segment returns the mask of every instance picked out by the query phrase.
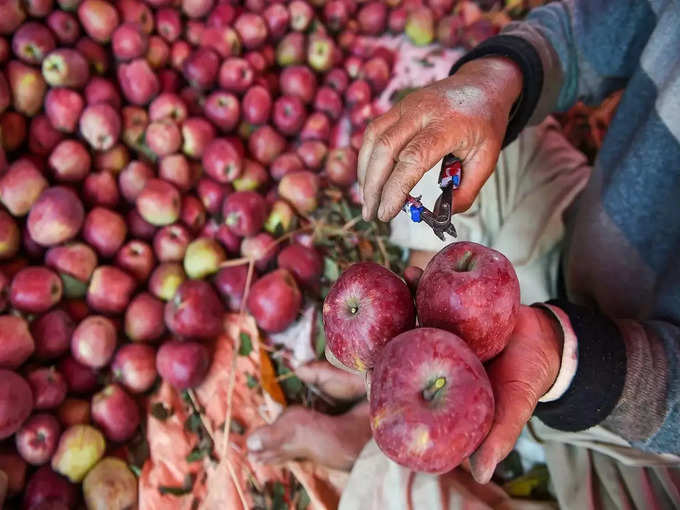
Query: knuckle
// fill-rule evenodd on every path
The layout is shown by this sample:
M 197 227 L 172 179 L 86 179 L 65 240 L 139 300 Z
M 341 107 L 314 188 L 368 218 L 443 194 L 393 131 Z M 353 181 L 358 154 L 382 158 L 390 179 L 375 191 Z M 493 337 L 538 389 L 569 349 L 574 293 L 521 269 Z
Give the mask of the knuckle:
M 377 137 L 375 141 L 375 146 L 374 151 L 378 154 L 382 155 L 391 153 L 393 150 L 393 143 L 391 137 L 384 133 Z

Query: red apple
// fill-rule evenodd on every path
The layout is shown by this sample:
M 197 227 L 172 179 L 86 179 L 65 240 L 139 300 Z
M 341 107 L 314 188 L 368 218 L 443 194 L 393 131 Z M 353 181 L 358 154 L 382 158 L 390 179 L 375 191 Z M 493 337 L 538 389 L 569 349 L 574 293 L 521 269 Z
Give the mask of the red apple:
M 313 112 L 307 119 L 300 133 L 299 139 L 303 141 L 314 140 L 327 141 L 330 133 L 330 122 L 328 118 L 324 113 L 318 112 Z
M 137 58 L 128 63 L 119 65 L 118 70 L 118 82 L 125 98 L 131 103 L 137 105 L 145 105 L 160 92 L 160 82 L 145 59 Z
M 91 206 L 116 207 L 120 198 L 118 188 L 114 174 L 110 170 L 98 171 L 100 172 L 89 173 L 85 178 L 82 185 L 82 195 L 87 204 Z
M 114 266 L 99 266 L 93 273 L 87 292 L 87 303 L 95 310 L 102 313 L 115 314 L 122 313 L 129 302 L 136 285 L 134 278 L 124 271 Z
M 326 23 L 331 31 L 337 32 L 343 29 L 347 22 L 350 16 L 348 3 L 347 3 L 342 0 L 332 0 L 325 4 L 323 11 Z
M 64 310 L 55 309 L 34 320 L 30 325 L 30 329 L 35 345 L 35 356 L 41 359 L 52 359 L 57 358 L 68 351 L 70 344 L 70 339 L 75 327 L 74 322 Z
M 97 257 L 94 251 L 87 245 L 80 243 L 69 243 L 69 244 L 53 247 L 48 250 L 45 256 L 45 261 L 46 265 L 59 272 L 77 280 L 83 283 L 87 283 L 97 263 Z
M 212 0 L 181 0 L 182 12 L 190 18 L 201 18 L 210 12 L 213 7 L 214 1 Z
M 292 243 L 280 252 L 277 259 L 277 264 L 279 268 L 286 269 L 294 276 L 298 284 L 308 289 L 314 289 L 318 287 L 319 281 L 323 271 L 323 260 L 321 256 L 315 248 L 305 246 L 299 243 Z
M 134 203 L 138 195 L 140 194 L 148 180 L 153 178 L 155 174 L 151 166 L 145 162 L 134 160 L 129 163 L 118 175 L 118 185 L 123 196 L 128 202 Z
M 268 27 L 271 38 L 277 40 L 285 34 L 288 29 L 291 16 L 286 6 L 280 3 L 275 3 L 270 5 L 264 10 L 263 15 Z
M 159 264 L 153 271 L 150 277 L 148 286 L 149 290 L 152 294 L 160 299 L 167 301 L 173 298 L 178 288 L 186 279 L 186 275 L 183 270 L 182 265 L 178 263 L 169 262 Z
M 109 59 L 109 55 L 104 47 L 89 37 L 81 37 L 76 44 L 75 47 L 86 59 L 90 68 L 90 72 L 94 74 L 102 75 L 108 72 L 110 66 Z
M 314 34 L 309 37 L 307 49 L 307 64 L 313 69 L 318 72 L 325 72 L 329 70 L 333 67 L 338 50 L 332 38 L 323 34 Z
M 279 180 L 286 174 L 299 171 L 304 170 L 304 164 L 297 154 L 293 153 L 285 153 L 278 156 L 271 164 L 269 168 L 271 176 L 274 180 Z
M 209 283 L 201 280 L 187 280 L 180 284 L 171 300 L 166 304 L 164 313 L 166 326 L 176 335 L 187 338 L 195 338 L 208 339 L 218 336 L 222 331 L 222 305 L 216 293 Z
M 68 388 L 66 380 L 62 374 L 53 367 L 43 367 L 32 370 L 28 373 L 27 378 L 28 382 L 31 387 L 34 398 L 34 408 L 38 410 L 44 410 L 53 409 L 57 407 L 62 403 L 66 396 Z
M 0 210 L 0 259 L 8 259 L 14 256 L 20 248 L 20 233 L 19 228 L 13 218 L 4 211 Z
M 182 204 L 180 218 L 183 224 L 187 226 L 192 233 L 197 233 L 204 227 L 206 220 L 206 211 L 201 201 L 196 196 L 188 194 L 182 198 Z
M 13 35 L 12 40 L 12 49 L 15 55 L 27 64 L 35 65 L 39 65 L 48 53 L 55 49 L 56 45 L 54 37 L 48 28 L 43 24 L 36 22 L 27 22 L 20 26 Z
M 0 439 L 4 439 L 9 437 L 17 431 L 30 414 L 33 407 L 33 398 L 30 386 L 23 378 L 14 372 L 9 370 L 0 369 Z
M 147 128 L 145 138 L 145 142 L 151 151 L 152 151 L 158 156 L 164 156 L 178 151 L 181 146 L 182 139 L 180 130 L 176 123 L 169 119 L 163 119 L 150 123 Z
M 124 242 L 127 234 L 127 229 L 125 221 L 121 215 L 109 209 L 101 207 L 94 207 L 87 215 L 83 227 L 83 237 L 86 242 L 97 250 L 102 257 L 109 258 L 116 254 Z
M 27 484 L 23 497 L 23 509 L 41 509 L 46 508 L 52 510 L 61 510 L 71 508 L 75 508 L 79 499 L 78 489 L 74 484 L 70 483 L 67 479 L 56 473 L 48 466 L 43 466 L 33 473 Z
M 71 351 L 75 360 L 91 368 L 102 368 L 108 364 L 115 350 L 117 341 L 117 332 L 113 321 L 103 316 L 91 315 L 79 323 L 74 332 L 71 341 Z
M 218 270 L 221 263 L 225 260 L 226 256 L 222 247 L 216 240 L 206 237 L 200 237 L 191 242 L 187 247 L 183 263 L 184 269 L 189 278 L 202 278 L 214 273 Z
M 213 27 L 205 27 L 200 35 L 200 44 L 216 51 L 222 58 L 226 58 L 240 55 L 241 51 L 241 42 L 236 30 L 228 26 L 219 28 Z
M 264 229 L 274 235 L 279 236 L 289 231 L 293 223 L 296 216 L 294 210 L 286 201 L 277 199 L 272 205 L 270 213 L 264 225 Z
M 225 267 L 219 270 L 214 279 L 214 283 L 228 308 L 232 311 L 239 311 L 241 306 L 246 284 L 248 271 L 248 263 L 242 265 Z
M 18 149 L 25 141 L 27 132 L 27 125 L 26 118 L 22 115 L 13 111 L 5 111 L 0 118 L 0 128 L 3 134 L 1 145 L 6 152 L 12 152 Z M 9 92 L 7 90 L 6 101 L 0 98 L 0 110 L 2 110 L 5 103 L 4 109 L 8 106 L 10 101 L 9 96 Z M 2 89 L 3 85 L 0 85 L 0 97 L 3 95 Z M 4 77 L 0 78 L 0 82 L 6 83 Z
M 184 62 L 182 69 L 185 78 L 191 86 L 202 90 L 211 88 L 217 77 L 220 66 L 220 58 L 217 52 L 207 47 L 202 47 L 192 52 Z
M 157 258 L 161 262 L 178 262 L 183 260 L 187 247 L 191 241 L 191 236 L 188 230 L 183 226 L 179 224 L 175 224 L 166 226 L 157 231 L 153 242 L 154 252 Z
M 416 298 L 419 319 L 422 325 L 450 331 L 465 339 L 480 360 L 485 361 L 493 357 L 503 350 L 515 325 L 520 302 L 519 283 L 511 263 L 499 252 L 475 243 L 467 242 L 456 242 L 441 250 L 428 264 L 419 282 Z
M 301 159 L 306 167 L 312 170 L 319 170 L 322 166 L 328 151 L 327 145 L 323 142 L 319 140 L 307 140 L 300 144 L 297 149 L 297 154 Z
M 280 196 L 290 202 L 300 214 L 306 214 L 315 210 L 317 206 L 317 197 L 320 185 L 318 176 L 310 171 L 301 171 L 287 174 L 280 180 L 278 188 Z
M 234 192 L 226 198 L 223 205 L 222 212 L 225 222 L 231 231 L 237 235 L 245 237 L 254 235 L 261 230 L 266 214 L 266 204 L 262 196 L 255 192 L 249 191 Z
M 272 106 L 272 99 L 268 90 L 261 86 L 256 85 L 248 89 L 243 99 L 242 110 L 243 108 L 243 117 L 245 121 L 254 124 L 265 124 L 269 118 Z
M 319 88 L 316 94 L 314 102 L 314 107 L 317 111 L 328 115 L 331 119 L 336 120 L 340 117 L 343 107 L 341 96 L 336 91 L 336 90 L 328 86 L 324 86 Z
M 141 284 L 147 280 L 155 264 L 155 261 L 151 247 L 143 241 L 137 240 L 132 240 L 127 243 L 117 252 L 115 261 L 116 265 L 137 279 Z
M 12 163 L 4 174 L 0 178 L 0 199 L 9 212 L 14 216 L 22 216 L 28 213 L 40 195 L 47 186 L 47 181 L 36 165 L 28 159 L 21 158 Z
M 63 182 L 76 182 L 82 180 L 89 173 L 91 166 L 91 157 L 85 145 L 76 140 L 67 139 L 58 143 L 54 148 L 49 156 L 48 163 L 53 173 L 56 180 Z
M 254 81 L 254 73 L 252 67 L 245 59 L 232 57 L 225 60 L 222 64 L 219 71 L 219 83 L 220 87 L 228 91 L 239 93 L 246 91 Z
M 59 406 L 57 413 L 59 420 L 64 427 L 67 428 L 73 425 L 90 423 L 90 404 L 88 400 L 73 398 L 66 398 L 63 403 Z
M 29 232 L 25 228 L 22 232 L 22 243 L 23 251 L 30 259 L 39 260 L 44 256 L 45 248 L 37 243 L 31 237 Z
M 242 157 L 237 147 L 232 140 L 224 138 L 216 138 L 207 146 L 203 154 L 202 161 L 205 171 L 209 176 L 222 183 L 230 182 L 240 175 L 242 168 Z
M 378 355 L 371 378 L 370 409 L 372 434 L 379 448 L 394 461 L 410 470 L 433 473 L 449 472 L 475 451 L 489 431 L 494 417 L 494 400 L 492 388 L 482 365 L 462 339 L 449 332 L 433 328 L 419 328 L 401 334 L 390 341 Z
M 66 356 L 59 362 L 58 367 L 59 372 L 65 377 L 68 387 L 69 393 L 84 394 L 88 394 L 94 391 L 98 385 L 98 372 L 94 369 L 80 363 L 70 356 Z
M 56 449 L 61 429 L 58 421 L 52 414 L 40 413 L 32 416 L 24 422 L 20 429 L 16 433 L 15 440 L 17 451 L 25 461 L 32 465 L 36 466 L 46 464 L 51 458 Z
M 6 476 L 7 487 L 6 487 L 8 495 L 15 495 L 24 491 L 25 482 L 26 476 L 27 464 L 16 452 L 14 448 L 5 448 L 0 453 L 0 471 L 3 471 Z
M 214 215 L 220 211 L 224 197 L 231 192 L 230 187 L 207 177 L 203 177 L 198 182 L 196 188 L 196 192 L 207 212 Z M 0 190 L 1 188 L 1 179 L 0 181 Z
M 29 330 L 27 321 L 22 318 L 14 315 L 0 315 L 0 367 L 13 369 L 17 368 L 25 362 L 31 355 L 34 352 L 35 346 L 34 340 Z
M 144 220 L 136 209 L 131 209 L 126 216 L 126 220 L 131 236 L 138 238 L 143 239 L 148 241 L 152 239 L 156 231 L 156 227 Z
M 298 133 L 304 123 L 306 116 L 306 112 L 304 104 L 299 97 L 290 95 L 284 95 L 277 99 L 274 106 L 273 117 L 273 121 L 279 131 L 286 135 L 294 135 Z
M 148 48 L 149 41 L 147 33 L 143 31 L 141 26 L 135 22 L 128 22 L 122 24 L 116 28 L 112 35 L 111 45 L 114 56 L 119 60 L 125 61 L 144 56 Z
M 388 27 L 389 31 L 395 34 L 399 34 L 403 32 L 405 27 L 408 15 L 408 11 L 404 7 L 400 7 L 391 10 L 389 14 L 388 21 Z
M 302 300 L 300 291 L 291 273 L 284 269 L 278 269 L 265 275 L 256 281 L 251 288 L 247 301 L 248 309 L 255 319 L 259 327 L 268 332 L 273 333 L 282 331 L 296 319 Z
M 215 239 L 219 241 L 229 254 L 233 255 L 238 253 L 240 249 L 241 236 L 234 233 L 227 224 L 220 224 L 215 231 Z
M 176 9 L 169 7 L 156 10 L 155 17 L 155 25 L 157 33 L 161 35 L 167 42 L 171 43 L 177 40 L 181 34 L 182 30 L 182 21 L 180 12 Z
M 99 460 L 103 456 L 106 449 L 106 442 L 104 437 L 98 429 L 88 425 L 74 425 L 65 430 L 60 437 L 58 446 L 52 458 L 51 465 L 52 469 L 75 483 L 81 482 L 87 473 Z
M 6 67 L 7 78 L 12 93 L 13 107 L 17 112 L 30 117 L 35 116 L 41 109 L 47 85 L 39 70 L 16 60 L 11 60 Z
M 375 57 L 364 62 L 359 75 L 368 82 L 374 94 L 378 94 L 385 89 L 390 80 L 390 68 L 387 62 L 383 58 Z
M 264 166 L 257 162 L 249 159 L 245 159 L 241 176 L 235 180 L 234 179 L 233 186 L 234 190 L 239 191 L 257 190 L 265 186 L 269 180 L 269 175 Z
M 150 389 L 156 380 L 157 372 L 155 363 L 156 357 L 156 351 L 152 346 L 144 344 L 126 344 L 118 350 L 112 363 L 112 372 L 114 380 L 125 386 L 126 389 L 134 393 L 143 393 Z
M 350 147 L 332 149 L 329 153 L 325 163 L 325 172 L 327 177 L 330 182 L 339 186 L 346 187 L 351 186 L 357 179 L 357 156 L 355 151 Z
M 28 147 L 31 155 L 40 156 L 47 156 L 51 151 L 64 137 L 63 133 L 55 129 L 50 122 L 46 115 L 41 114 L 32 118 L 29 126 L 28 143 Z M 34 163 L 42 164 L 42 161 L 39 162 L 33 159 Z
M 119 115 L 113 107 L 106 103 L 99 103 L 94 105 L 90 105 L 85 108 L 79 120 L 79 128 L 81 134 L 89 144 L 92 149 L 102 151 L 112 148 L 118 140 L 121 130 L 121 119 Z
M 241 246 L 241 255 L 255 261 L 255 266 L 260 272 L 264 272 L 275 258 L 278 251 L 278 245 L 275 240 L 270 234 L 262 232 L 254 236 L 243 239 Z
M 88 63 L 84 56 L 77 50 L 66 48 L 60 48 L 52 51 L 42 60 L 42 74 L 47 84 L 53 87 L 62 86 L 66 87 L 81 88 L 87 83 L 89 76 L 89 68 Z
M 45 111 L 48 118 L 55 129 L 63 132 L 72 133 L 76 130 L 81 113 L 84 107 L 84 102 L 82 97 L 76 91 L 65 88 L 55 88 L 49 90 L 45 98 Z
M 158 372 L 163 379 L 179 391 L 198 386 L 206 376 L 210 365 L 210 356 L 207 348 L 202 344 L 195 342 L 185 342 L 173 340 L 164 343 L 159 349 L 156 358 L 156 367 Z
M 299 32 L 290 32 L 281 39 L 277 45 L 275 55 L 276 62 L 281 67 L 300 65 L 305 63 L 306 57 L 306 38 L 304 34 Z
M 303 0 L 293 0 L 288 6 L 291 18 L 290 21 L 290 26 L 294 31 L 303 32 L 308 28 L 314 16 L 314 12 L 311 6 Z
M 88 509 L 116 509 L 137 508 L 138 500 L 138 480 L 125 462 L 118 457 L 106 457 L 97 463 L 87 474 L 83 482 L 83 491 L 85 503 Z
M 141 193 L 137 196 L 136 203 L 136 207 L 142 218 L 153 225 L 158 226 L 167 225 L 173 223 L 178 219 L 180 210 L 181 202 L 179 193 L 175 187 L 166 181 L 159 179 L 150 179 L 146 183 Z
M 219 129 L 223 132 L 230 132 L 236 127 L 239 121 L 241 108 L 238 98 L 231 93 L 221 90 L 217 90 L 208 95 L 203 106 L 205 116 Z
M 442 45 L 448 47 L 456 47 L 460 42 L 464 26 L 464 22 L 462 17 L 458 15 L 450 15 L 442 18 L 437 22 L 436 33 L 437 41 Z
M 122 143 L 118 143 L 108 150 L 95 153 L 94 160 L 94 168 L 99 171 L 107 171 L 117 176 L 130 161 L 130 155 L 126 146 Z M 115 178 L 111 180 L 115 183 Z
M 3 0 L 0 4 L 4 15 L 0 19 L 0 34 L 9 35 L 13 33 L 16 29 L 26 18 L 26 13 L 22 3 L 18 0 Z
M 10 292 L 10 298 L 13 306 L 18 309 L 25 312 L 36 313 L 44 312 L 53 306 L 61 299 L 62 293 L 62 283 L 56 273 L 44 267 L 35 266 L 33 267 L 28 267 L 19 271 L 12 280 Z
M 151 9 L 147 4 L 139 0 L 117 0 L 116 6 L 121 16 L 121 21 L 128 23 L 137 23 L 142 29 L 147 34 L 152 32 L 154 27 L 154 21 Z
M 236 10 L 230 3 L 218 3 L 211 11 L 208 16 L 206 23 L 208 27 L 220 28 L 224 28 L 232 25 L 232 23 L 236 15 Z
M 139 150 L 143 149 L 143 138 L 149 121 L 147 112 L 142 108 L 131 106 L 127 106 L 122 109 L 122 117 L 123 123 L 122 138 L 125 144 L 132 148 Z
M 143 342 L 155 340 L 161 336 L 165 330 L 163 314 L 164 303 L 147 292 L 142 292 L 135 297 L 130 303 L 125 313 L 125 333 L 131 340 L 136 341 Z
M 267 38 L 268 34 L 267 24 L 260 14 L 245 12 L 235 20 L 234 27 L 238 33 L 246 49 L 255 49 L 261 46 Z
M 100 43 L 104 43 L 108 42 L 114 30 L 119 24 L 119 17 L 117 11 L 109 2 L 102 0 L 85 0 L 78 6 L 78 16 L 81 23 L 88 35 Z
M 323 310 L 323 319 L 328 347 L 339 362 L 353 369 L 363 371 L 370 369 L 374 364 L 382 348 L 395 336 L 415 326 L 415 310 L 410 292 L 406 284 L 395 274 L 380 265 L 370 262 L 362 262 L 353 265 L 343 273 L 333 286 L 324 301 Z
M 335 68 L 327 72 L 325 76 L 324 85 L 325 85 L 335 90 L 338 94 L 342 94 L 346 89 L 349 83 L 349 78 L 346 71 L 341 68 Z
M 345 99 L 348 105 L 362 105 L 369 102 L 371 98 L 371 91 L 369 83 L 362 79 L 357 79 L 351 83 L 345 92 Z
M 314 74 L 309 68 L 302 66 L 291 66 L 284 69 L 281 73 L 280 79 L 281 91 L 283 95 L 293 95 L 299 97 L 303 102 L 308 103 L 313 100 L 316 90 L 316 78 Z
M 285 150 L 286 146 L 286 139 L 276 131 L 270 125 L 263 125 L 256 129 L 250 136 L 248 140 L 249 145 L 249 149 L 254 158 L 261 163 L 266 165 L 271 163 L 275 158 Z
M 362 33 L 370 35 L 380 35 L 385 29 L 387 14 L 387 7 L 383 2 L 377 1 L 373 1 L 368 3 L 367 3 L 359 10 L 358 19 L 361 30 Z
M 109 440 L 117 442 L 127 441 L 134 435 L 141 421 L 139 408 L 133 398 L 117 384 L 110 384 L 92 398 L 91 412 L 93 422 L 99 426 Z

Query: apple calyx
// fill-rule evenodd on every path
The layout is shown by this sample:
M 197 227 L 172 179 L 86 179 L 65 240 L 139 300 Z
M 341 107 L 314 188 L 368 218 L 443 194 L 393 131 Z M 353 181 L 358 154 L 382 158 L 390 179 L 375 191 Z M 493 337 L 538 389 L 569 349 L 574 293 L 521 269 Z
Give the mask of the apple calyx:
M 423 398 L 427 401 L 431 401 L 439 394 L 446 384 L 446 378 L 442 376 L 439 376 L 430 383 L 422 392 Z

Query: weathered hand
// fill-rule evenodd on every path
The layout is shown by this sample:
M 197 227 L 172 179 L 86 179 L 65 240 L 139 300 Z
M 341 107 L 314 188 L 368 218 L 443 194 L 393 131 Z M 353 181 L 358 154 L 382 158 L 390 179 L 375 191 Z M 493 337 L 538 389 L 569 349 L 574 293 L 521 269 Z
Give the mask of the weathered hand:
M 487 483 L 491 478 L 497 464 L 507 456 L 513 448 L 524 426 L 530 418 L 540 397 L 544 395 L 554 382 L 559 371 L 562 352 L 562 333 L 557 321 L 542 309 L 525 306 L 521 306 L 517 323 L 506 349 L 498 356 L 487 364 L 486 369 L 494 390 L 495 404 L 495 416 L 490 432 L 470 459 L 472 475 L 480 483 Z
M 495 167 L 507 126 L 510 111 L 521 90 L 522 80 L 520 69 L 512 62 L 499 56 L 474 60 L 465 64 L 452 76 L 409 94 L 389 111 L 376 119 L 367 127 L 358 159 L 358 177 L 364 200 L 363 217 L 368 220 L 376 216 L 383 221 L 391 220 L 400 210 L 410 191 L 425 173 L 446 154 L 453 153 L 463 161 L 464 177 L 461 187 L 455 192 L 455 213 L 469 208 L 481 187 Z

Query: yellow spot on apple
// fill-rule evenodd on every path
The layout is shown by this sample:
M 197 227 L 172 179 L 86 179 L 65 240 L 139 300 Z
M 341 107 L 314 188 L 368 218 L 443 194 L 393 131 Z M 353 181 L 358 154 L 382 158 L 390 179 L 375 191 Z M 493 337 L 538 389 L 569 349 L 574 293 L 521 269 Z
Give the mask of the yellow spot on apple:
M 428 429 L 424 425 L 420 425 L 414 429 L 412 435 L 412 439 L 409 445 L 409 450 L 416 453 L 422 453 L 429 448 L 431 443 Z

